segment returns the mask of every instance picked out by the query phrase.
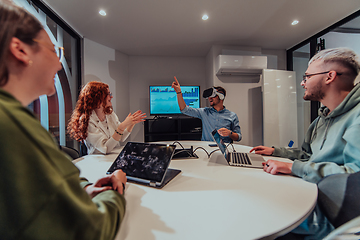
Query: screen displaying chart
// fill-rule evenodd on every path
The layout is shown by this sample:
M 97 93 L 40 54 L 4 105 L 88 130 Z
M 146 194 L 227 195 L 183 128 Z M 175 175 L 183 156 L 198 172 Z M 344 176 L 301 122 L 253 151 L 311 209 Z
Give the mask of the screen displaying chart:
M 150 96 L 150 115 L 155 115 L 180 114 L 181 113 L 180 109 L 178 105 L 176 93 L 174 89 L 169 86 L 149 86 Z M 186 105 L 195 108 L 200 108 L 200 93 L 199 95 L 200 87 L 198 86 L 181 86 L 182 94 Z

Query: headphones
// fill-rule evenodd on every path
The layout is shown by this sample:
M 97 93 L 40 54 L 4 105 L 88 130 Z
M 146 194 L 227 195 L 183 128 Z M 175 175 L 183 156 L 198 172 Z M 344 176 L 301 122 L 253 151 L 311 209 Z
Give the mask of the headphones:
M 203 98 L 215 97 L 216 95 L 219 96 L 220 101 L 221 100 L 224 100 L 225 97 L 223 93 L 219 92 L 213 87 L 205 90 L 204 90 L 203 94 Z

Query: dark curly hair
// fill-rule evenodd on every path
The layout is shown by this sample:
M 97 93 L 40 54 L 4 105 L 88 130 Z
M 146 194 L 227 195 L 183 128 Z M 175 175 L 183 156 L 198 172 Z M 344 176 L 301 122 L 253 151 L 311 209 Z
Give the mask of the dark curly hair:
M 223 87 L 219 86 L 214 86 L 215 89 L 219 92 L 224 94 L 224 97 L 226 97 L 226 91 Z
M 88 83 L 83 87 L 81 91 L 75 108 L 73 112 L 67 128 L 68 132 L 73 139 L 83 142 L 87 137 L 87 131 L 89 123 L 90 116 L 93 110 L 99 108 L 101 104 L 104 106 L 104 112 L 109 115 L 113 111 L 111 107 L 106 107 L 106 102 L 105 100 L 109 93 L 109 86 L 103 82 L 93 81 Z

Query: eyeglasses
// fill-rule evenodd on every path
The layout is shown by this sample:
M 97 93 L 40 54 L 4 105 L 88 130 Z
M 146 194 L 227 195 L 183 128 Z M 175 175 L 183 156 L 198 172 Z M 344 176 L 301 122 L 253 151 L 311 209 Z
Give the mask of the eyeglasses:
M 307 80 L 311 77 L 315 75 L 326 74 L 330 72 L 331 71 L 333 70 L 331 70 L 329 71 L 323 72 L 311 74 L 304 74 L 303 76 L 303 80 L 302 80 L 305 84 Z M 336 72 L 337 75 L 342 75 L 342 73 L 338 73 Z
M 58 57 L 60 62 L 62 62 L 62 61 L 64 57 L 64 49 L 63 47 L 59 47 L 53 44 L 52 43 L 52 47 L 49 46 L 51 45 L 46 42 L 36 39 L 31 39 L 35 42 L 40 43 L 38 44 L 42 45 L 51 51 L 55 53 Z
M 110 92 L 107 94 L 111 97 L 113 97 L 113 96 L 112 92 Z

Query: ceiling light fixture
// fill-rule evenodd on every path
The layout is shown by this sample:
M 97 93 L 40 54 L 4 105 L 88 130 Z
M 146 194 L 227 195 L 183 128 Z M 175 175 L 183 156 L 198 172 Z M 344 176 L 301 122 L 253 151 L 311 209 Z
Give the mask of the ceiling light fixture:
M 294 20 L 291 24 L 294 25 L 296 25 L 300 22 L 298 20 Z
M 207 20 L 209 18 L 208 15 L 204 14 L 202 17 L 203 20 Z
M 105 16 L 106 16 L 106 12 L 104 10 L 100 10 L 99 13 L 100 15 Z

